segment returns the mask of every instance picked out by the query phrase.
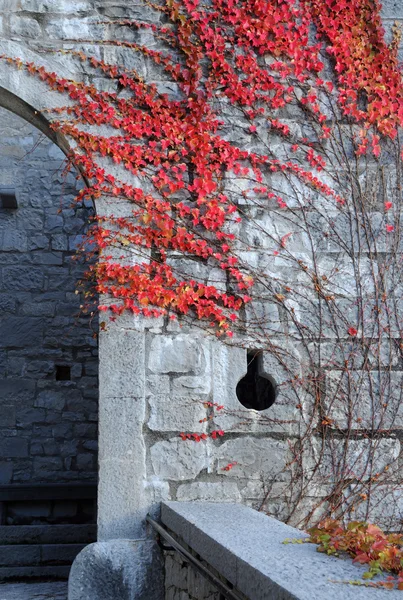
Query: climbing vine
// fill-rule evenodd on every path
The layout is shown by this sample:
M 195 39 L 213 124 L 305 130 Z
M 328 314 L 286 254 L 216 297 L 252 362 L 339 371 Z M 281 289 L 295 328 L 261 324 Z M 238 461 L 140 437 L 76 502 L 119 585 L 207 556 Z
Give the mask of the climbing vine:
M 370 523 L 354 521 L 345 526 L 337 521 L 328 519 L 316 527 L 312 527 L 309 531 L 309 537 L 292 540 L 287 539 L 282 543 L 313 543 L 318 545 L 317 550 L 332 556 L 347 554 L 353 559 L 353 563 L 368 565 L 368 570 L 362 574 L 363 580 L 354 580 L 341 582 L 353 585 L 366 585 L 367 587 L 403 590 L 403 575 L 402 568 L 403 554 L 402 550 L 403 540 L 400 534 L 386 534 L 378 527 Z M 386 580 L 369 581 L 380 575 L 385 576 L 386 572 L 390 574 Z
M 323 95 L 338 101 L 341 113 L 360 124 L 355 150 L 358 155 L 380 154 L 380 135 L 395 139 L 402 114 L 401 75 L 396 58 L 398 34 L 389 46 L 385 44 L 377 3 L 362 0 L 353 2 L 301 2 L 277 1 L 215 2 L 205 6 L 197 1 L 167 2 L 146 4 L 166 19 L 168 25 L 120 21 L 121 28 L 149 32 L 163 49 L 157 51 L 137 42 L 114 41 L 109 43 L 143 55 L 145 61 L 159 67 L 163 77 L 174 83 L 178 94 L 160 93 L 157 85 L 146 81 L 136 72 L 78 52 L 78 56 L 111 81 L 111 91 L 98 91 L 94 85 L 69 81 L 31 63 L 3 56 L 47 82 L 50 88 L 68 96 L 72 102 L 53 119 L 52 127 L 75 142 L 74 159 L 90 184 L 78 197 L 127 199 L 134 207 L 131 216 L 100 218 L 92 231 L 97 248 L 123 247 L 138 248 L 139 259 L 134 266 L 112 260 L 107 251 L 95 268 L 99 292 L 117 299 L 107 308 L 118 314 L 125 309 L 150 316 L 172 311 L 212 322 L 220 334 L 232 335 L 231 325 L 250 298 L 248 291 L 253 283 L 234 250 L 235 237 L 231 226 L 240 221 L 239 196 L 245 199 L 252 194 L 263 202 L 274 201 L 286 211 L 288 202 L 268 184 L 268 174 L 280 172 L 299 181 L 303 186 L 335 201 L 336 207 L 346 202 L 337 190 L 321 177 L 327 158 L 315 149 L 316 144 L 280 120 L 281 115 L 297 105 L 314 126 L 318 140 L 330 138 L 335 125 L 323 109 Z M 178 277 L 169 260 L 174 252 L 205 261 L 223 271 L 232 293 L 223 292 L 220 287 Z M 266 153 L 253 149 L 271 132 L 289 144 L 291 156 L 280 158 L 269 144 Z M 244 122 L 244 143 L 240 146 L 227 138 L 225 111 Z M 252 184 L 234 197 L 224 187 L 227 176 Z M 322 55 L 325 50 L 335 60 L 336 92 L 334 77 L 326 77 Z M 131 178 L 113 174 L 108 162 L 121 165 Z M 285 247 L 287 235 L 280 241 L 280 249 Z
M 402 413 L 401 363 L 403 346 L 401 292 L 402 149 L 403 89 L 398 54 L 400 31 L 394 27 L 391 44 L 386 43 L 377 0 L 211 0 L 168 0 L 143 3 L 154 16 L 148 21 L 117 20 L 104 23 L 119 30 L 118 39 L 101 43 L 119 50 L 120 61 L 107 62 L 100 51 L 91 56 L 76 50 L 62 50 L 81 60 L 100 84 L 72 81 L 16 57 L 0 57 L 38 77 L 69 100 L 63 108 L 48 108 L 53 128 L 71 141 L 71 161 L 80 169 L 87 183 L 76 200 L 97 199 L 99 215 L 91 230 L 91 242 L 100 259 L 90 268 L 99 294 L 105 299 L 99 308 L 115 317 L 126 311 L 148 317 L 160 316 L 207 328 L 227 343 L 265 351 L 270 367 L 281 373 L 277 418 L 262 414 L 259 426 L 288 432 L 290 457 L 284 472 L 265 482 L 261 509 L 301 526 L 319 520 L 324 513 L 341 517 L 361 510 L 365 519 L 386 493 L 394 503 L 400 481 L 397 466 Z M 204 443 L 208 437 L 219 443 L 228 431 L 247 431 L 254 418 L 249 413 L 213 406 L 208 433 L 182 432 L 183 443 Z M 275 481 L 285 482 L 279 496 L 288 498 L 285 511 L 276 514 Z M 223 476 L 236 478 L 241 461 L 232 459 L 222 469 Z M 227 417 L 227 427 L 216 426 L 214 411 Z M 147 76 L 130 66 L 139 55 Z

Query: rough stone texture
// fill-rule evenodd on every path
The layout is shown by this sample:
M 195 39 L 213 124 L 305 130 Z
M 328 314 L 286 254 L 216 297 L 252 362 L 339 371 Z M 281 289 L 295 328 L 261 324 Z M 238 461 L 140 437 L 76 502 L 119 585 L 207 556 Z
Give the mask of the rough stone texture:
M 8 111 L 0 108 L 0 187 L 7 184 L 15 187 L 18 205 L 16 210 L 0 208 L 0 453 L 2 478 L 6 483 L 82 481 L 96 479 L 97 367 L 97 343 L 93 336 L 97 324 L 79 313 L 82 295 L 75 294 L 76 283 L 82 277 L 85 266 L 74 260 L 75 251 L 70 244 L 85 231 L 91 208 L 71 205 L 79 185 L 72 172 L 65 180 L 62 174 L 64 156 L 60 150 L 33 127 Z M 36 37 L 39 26 L 35 19 L 16 19 L 10 22 L 11 31 Z M 58 380 L 58 367 L 70 367 L 70 380 Z
M 174 411 L 170 396 L 163 396 L 152 396 L 149 398 L 150 412 L 150 417 L 148 422 L 148 426 L 151 430 L 158 431 L 198 431 L 203 432 L 206 428 L 205 423 L 201 423 L 207 414 L 202 400 L 198 399 L 194 400 L 190 398 L 183 398 L 175 396 L 175 400 Z
M 317 552 L 314 544 L 282 544 L 286 538 L 305 538 L 306 534 L 252 509 L 236 504 L 163 502 L 161 516 L 162 522 L 188 546 L 234 586 L 235 591 L 239 592 L 249 599 L 258 600 L 311 600 L 315 598 L 340 598 L 353 597 L 359 600 L 398 598 L 400 592 L 361 587 L 350 588 L 335 582 L 360 579 L 367 567 L 354 565 L 351 561 L 327 556 Z M 167 564 L 166 586 L 173 598 L 204 600 L 211 597 L 211 589 L 200 589 L 200 595 L 189 595 L 187 565 L 182 563 L 182 574 L 171 559 Z M 173 596 L 173 590 L 179 595 Z
M 286 475 L 283 472 L 286 464 L 291 458 L 288 445 L 285 441 L 275 440 L 267 438 L 256 438 L 245 436 L 245 437 L 234 439 L 223 443 L 216 451 L 217 469 L 228 478 L 237 477 L 243 477 L 249 479 L 257 479 L 261 478 L 271 480 L 282 478 Z M 229 471 L 222 471 L 221 469 L 231 462 L 237 462 L 237 466 Z
M 189 484 L 184 484 L 179 487 L 177 493 L 177 501 L 199 501 L 214 502 L 218 497 L 221 502 L 227 501 L 228 502 L 241 501 L 242 498 L 238 487 L 237 482 L 231 482 L 221 481 L 216 483 L 202 482 L 197 482 Z
M 16 583 L 0 584 L 0 600 L 67 600 L 67 582 L 46 582 L 44 583 Z
M 207 348 L 200 339 L 190 335 L 182 335 L 180 334 L 174 337 L 156 336 L 152 341 L 150 349 L 149 368 L 152 372 L 163 373 L 185 373 L 194 372 L 196 375 L 205 373 L 208 360 L 208 355 Z
M 165 566 L 166 571 L 165 592 L 165 600 L 220 600 L 220 594 L 214 586 L 201 575 L 190 567 L 186 567 L 183 562 L 181 556 L 176 553 L 171 553 L 166 555 Z
M 113 599 L 126 600 L 161 600 L 163 596 L 163 583 L 162 556 L 156 543 L 152 541 L 120 540 L 112 540 L 108 542 L 97 542 L 86 547 L 78 556 L 73 564 L 70 574 L 68 593 L 69 600 L 109 600 Z
M 144 520 L 147 513 L 147 497 L 145 493 L 146 477 L 145 452 L 145 444 L 142 432 L 144 417 L 145 403 L 143 398 L 108 398 L 104 400 L 101 393 L 100 402 L 100 445 L 99 452 L 100 474 L 98 494 L 98 540 L 106 540 L 116 538 L 138 538 L 144 536 Z M 108 424 L 106 432 L 101 428 Z
M 207 499 L 214 495 L 250 503 L 259 501 L 265 489 L 261 478 L 278 478 L 278 473 L 289 461 L 287 441 L 294 443 L 303 431 L 295 422 L 308 413 L 309 397 L 300 396 L 289 383 L 290 373 L 283 373 L 278 362 L 264 355 L 265 371 L 281 389 L 275 405 L 260 415 L 242 408 L 235 393 L 237 383 L 247 373 L 246 352 L 203 337 L 198 330 L 175 323 L 124 316 L 101 335 L 101 349 L 99 535 L 103 538 L 144 536 L 144 516 L 162 498 Z M 94 346 L 86 340 L 89 332 L 84 326 L 73 332 L 85 340 L 74 365 L 74 377 L 81 380 L 88 396 L 82 405 L 79 398 L 47 394 L 60 337 L 60 328 L 68 326 L 70 311 L 77 298 L 61 296 L 74 285 L 71 275 L 59 279 L 65 255 L 73 251 L 81 235 L 77 221 L 66 206 L 58 213 L 50 186 L 44 194 L 30 189 L 18 214 L 30 227 L 10 227 L 14 221 L 10 217 L 0 234 L 3 253 L 0 306 L 13 321 L 7 326 L 0 323 L 0 375 L 6 383 L 0 389 L 0 399 L 16 408 L 7 417 L 8 427 L 22 428 L 14 441 L 3 442 L 15 453 L 23 455 L 30 428 L 38 440 L 29 450 L 42 477 L 57 478 L 65 473 L 65 464 L 80 474 L 93 467 L 95 432 L 94 371 L 86 376 L 80 364 L 93 359 Z M 179 90 L 147 60 L 125 48 L 112 48 L 93 41 L 110 38 L 111 30 L 97 21 L 112 18 L 141 18 L 153 23 L 158 18 L 149 6 L 97 0 L 81 0 L 72 6 L 70 0 L 1 0 L 0 52 L 30 60 L 71 79 L 91 81 L 92 70 L 74 55 L 59 53 L 44 57 L 43 48 L 76 48 L 79 37 L 86 39 L 80 46 L 84 51 L 136 70 L 147 81 L 157 81 L 159 89 L 175 96 Z M 280 289 L 290 284 L 303 293 L 309 277 L 283 256 L 272 256 L 273 240 L 294 230 L 287 247 L 309 267 L 313 267 L 307 236 L 299 224 L 299 214 L 288 222 L 278 210 L 262 216 L 249 207 L 257 225 L 245 225 L 239 236 L 252 241 L 259 248 L 244 257 L 250 264 L 264 270 Z M 56 138 L 37 112 L 48 106 L 63 106 L 67 100 L 48 90 L 46 85 L 2 61 L 0 65 L 0 103 L 22 115 L 66 150 L 66 141 Z M 294 311 L 295 319 L 287 333 L 297 336 L 299 326 L 314 334 L 318 327 L 313 302 L 286 302 L 283 308 L 270 300 L 246 312 L 251 335 L 255 317 L 272 322 L 268 331 L 282 349 L 286 327 L 283 310 Z M 338 255 L 336 244 L 316 233 L 313 240 L 322 254 L 318 264 L 321 272 L 335 270 L 334 285 L 346 297 L 356 292 L 349 262 Z M 43 374 L 39 398 L 32 371 L 24 368 L 23 348 L 44 333 L 52 353 L 31 368 Z M 181 260 L 182 271 L 204 281 L 216 281 L 225 289 L 221 272 L 211 272 L 207 265 Z M 375 462 L 381 468 L 396 459 L 399 445 L 392 437 L 382 442 Z M 210 432 L 223 428 L 225 436 L 206 442 L 181 442 L 180 431 Z M 98 214 L 127 214 L 129 207 L 102 199 L 97 204 Z M 234 120 L 228 128 L 227 139 L 249 142 L 249 137 Z M 401 2 L 389 0 L 383 8 L 386 21 L 401 16 Z M 336 325 L 325 315 L 327 349 L 332 359 Z M 14 336 L 12 369 L 9 377 L 8 350 L 4 345 L 4 333 Z M 13 183 L 15 175 L 0 165 L 0 184 Z M 128 39 L 149 43 L 149 33 L 127 31 Z M 10 461 L 1 461 L 0 480 L 10 481 Z M 18 260 L 24 249 L 34 251 L 36 259 L 27 265 Z M 297 367 L 292 375 L 302 373 L 305 359 L 296 342 Z M 32 296 L 38 287 L 52 286 L 40 304 Z M 246 186 L 245 180 L 234 178 L 227 186 L 238 193 Z M 53 150 L 30 175 L 34 180 L 42 170 L 42 162 L 58 160 Z M 299 204 L 290 184 L 283 190 L 293 208 Z M 345 302 L 344 320 L 356 313 L 354 299 Z M 347 224 L 333 208 L 335 229 L 341 233 Z M 282 515 L 283 487 L 271 509 Z M 360 439 L 351 456 L 353 462 L 366 450 Z M 401 356 L 392 354 L 393 367 L 401 378 Z M 76 460 L 75 441 L 86 437 Z M 23 474 L 28 462 L 25 456 L 18 456 Z M 62 443 L 63 465 L 54 449 Z M 290 126 L 300 127 L 295 115 L 290 114 Z M 86 419 L 75 420 L 81 405 Z M 365 258 L 360 266 L 364 275 L 369 270 Z M 31 403 L 22 416 L 17 410 L 26 403 Z M 111 84 L 101 77 L 97 83 L 106 88 Z M 235 460 L 238 464 L 226 472 L 225 466 Z M 273 184 L 280 188 L 283 180 L 273 178 Z M 234 115 L 229 108 L 225 118 L 230 121 Z M 52 319 L 52 331 L 42 324 Z M 63 393 L 71 387 L 59 381 Z M 249 348 L 249 336 L 244 337 L 244 346 Z M 49 437 L 57 446 L 43 442 Z
M 203 442 L 195 443 L 196 442 L 185 443 L 181 440 L 177 438 L 168 441 L 158 442 L 151 447 L 150 451 L 153 467 L 156 475 L 162 479 L 173 480 L 179 480 L 194 479 L 204 469 L 208 467 L 209 463 L 209 448 L 208 444 Z
M 374 491 L 369 501 L 363 501 L 358 494 L 358 498 L 355 493 L 360 491 L 356 486 L 352 486 L 345 492 L 346 504 L 349 508 L 348 515 L 352 520 L 366 520 L 375 524 L 387 531 L 401 531 L 403 520 L 403 491 L 401 486 L 391 485 L 380 485 Z

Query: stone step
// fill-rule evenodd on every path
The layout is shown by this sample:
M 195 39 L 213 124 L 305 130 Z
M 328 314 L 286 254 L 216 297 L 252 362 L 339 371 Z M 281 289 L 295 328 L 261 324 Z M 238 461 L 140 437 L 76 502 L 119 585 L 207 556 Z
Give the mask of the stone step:
M 21 566 L 15 567 L 0 567 L 0 582 L 11 581 L 23 581 L 29 579 L 56 580 L 67 580 L 71 566 Z
M 60 525 L 48 525 L 42 524 L 40 525 L 2 526 L 0 526 L 0 545 L 29 544 L 88 544 L 96 541 L 96 524 L 91 524 L 75 525 L 70 524 Z
M 79 552 L 84 548 L 86 544 L 32 544 L 28 545 L 4 545 L 0 546 L 0 567 L 35 567 L 55 565 L 59 566 L 64 565 L 70 565 Z

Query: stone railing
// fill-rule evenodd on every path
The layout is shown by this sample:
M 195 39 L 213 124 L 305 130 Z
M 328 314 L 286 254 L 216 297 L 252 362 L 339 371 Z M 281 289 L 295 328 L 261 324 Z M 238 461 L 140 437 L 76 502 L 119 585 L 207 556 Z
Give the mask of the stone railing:
M 189 553 L 211 573 L 213 579 L 218 577 L 229 591 L 228 595 L 216 588 L 196 571 L 189 560 L 171 547 L 167 553 L 166 566 L 165 600 L 221 600 L 228 598 L 255 600 L 305 600 L 349 598 L 356 600 L 390 600 L 400 598 L 400 592 L 348 585 L 348 581 L 360 579 L 366 567 L 353 565 L 351 561 L 324 555 L 316 552 L 316 546 L 312 544 L 282 544 L 286 538 L 305 539 L 306 534 L 241 504 L 163 502 L 161 513 L 161 520 L 168 533 L 178 542 L 185 552 Z

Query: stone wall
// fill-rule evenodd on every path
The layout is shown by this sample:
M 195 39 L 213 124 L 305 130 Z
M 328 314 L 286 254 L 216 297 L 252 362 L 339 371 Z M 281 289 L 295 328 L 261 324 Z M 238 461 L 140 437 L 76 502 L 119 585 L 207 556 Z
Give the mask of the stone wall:
M 304 420 L 300 420 L 300 403 L 286 386 L 287 376 L 267 351 L 264 357 L 264 371 L 273 378 L 281 391 L 274 405 L 259 415 L 239 405 L 235 388 L 247 369 L 247 348 L 256 349 L 256 338 L 252 342 L 245 336 L 243 349 L 223 344 L 192 326 L 159 320 L 151 321 L 122 317 L 101 335 L 100 404 L 100 473 L 99 534 L 101 539 L 139 537 L 145 536 L 144 517 L 151 506 L 156 506 L 161 499 L 239 501 L 258 507 L 270 488 L 272 499 L 265 507 L 267 511 L 280 518 L 284 517 L 284 501 L 291 479 L 284 471 L 291 459 L 289 440 L 297 441 L 303 432 Z M 124 48 L 114 48 L 93 41 L 113 39 L 117 35 L 152 43 L 147 32 L 122 31 L 100 22 L 111 18 L 130 17 L 153 21 L 158 17 L 144 4 L 129 5 L 115 1 L 21 0 L 3 0 L 1 39 L 7 43 L 2 47 L 14 56 L 45 60 L 38 50 L 78 49 L 136 68 L 147 81 L 157 81 L 161 88 L 175 95 L 175 86 L 165 80 L 152 64 Z M 42 95 L 44 87 L 25 74 L 11 72 L 10 67 L 1 65 L 0 83 L 35 107 L 41 109 L 63 100 Z M 280 258 L 272 260 L 267 241 L 257 236 L 256 250 L 246 255 L 250 265 L 262 266 L 281 286 L 295 276 L 288 263 Z M 94 80 L 101 87 L 107 84 L 75 56 L 49 52 L 46 57 L 54 70 L 76 79 Z M 383 440 L 376 455 L 375 470 L 382 470 L 399 458 L 401 429 L 401 425 Z M 253 216 L 255 226 L 242 232 L 243 238 L 251 238 L 259 227 L 267 228 L 277 238 L 290 230 L 274 210 L 269 219 L 257 211 Z M 269 314 L 272 334 L 277 335 L 279 346 L 283 343 L 284 313 L 275 302 L 266 301 L 259 309 L 264 318 Z M 217 273 L 210 273 L 209 266 L 182 262 L 180 268 L 204 280 L 217 277 Z M 180 432 L 210 432 L 223 429 L 226 433 L 201 442 L 181 441 Z M 323 258 L 330 270 L 340 259 L 330 244 L 319 235 L 315 241 L 323 248 Z M 387 28 L 401 16 L 400 1 L 385 2 L 384 17 Z M 247 142 L 250 138 L 228 111 L 229 138 Z M 306 254 L 308 239 L 301 233 L 291 238 L 289 247 L 293 252 Z M 295 329 L 291 341 L 297 373 L 302 371 L 305 358 L 295 338 Z M 301 322 L 315 328 L 306 307 L 290 304 L 289 310 L 299 311 Z M 361 437 L 352 450 L 351 461 L 365 453 L 368 442 Z M 99 214 L 128 209 L 109 204 L 107 200 L 98 202 Z M 289 122 L 301 126 L 301 115 L 289 114 Z M 401 379 L 401 357 L 392 367 Z M 308 456 L 303 466 L 308 470 L 312 467 Z M 227 469 L 228 464 L 235 462 L 237 468 Z M 350 273 L 347 265 L 342 276 Z M 228 185 L 242 185 L 238 180 Z M 225 404 L 226 411 L 217 408 Z M 387 492 L 394 493 L 392 485 Z
M 64 155 L 54 144 L 20 118 L 1 108 L 0 116 L 0 186 L 15 188 L 18 208 L 0 208 L 0 483 L 50 483 L 94 481 L 97 476 L 97 408 L 98 391 L 97 320 L 80 314 L 81 294 L 76 294 L 77 283 L 85 269 L 85 265 L 77 260 L 76 250 L 82 239 L 93 211 L 91 206 L 74 206 L 73 202 L 79 183 L 73 172 L 63 177 Z

